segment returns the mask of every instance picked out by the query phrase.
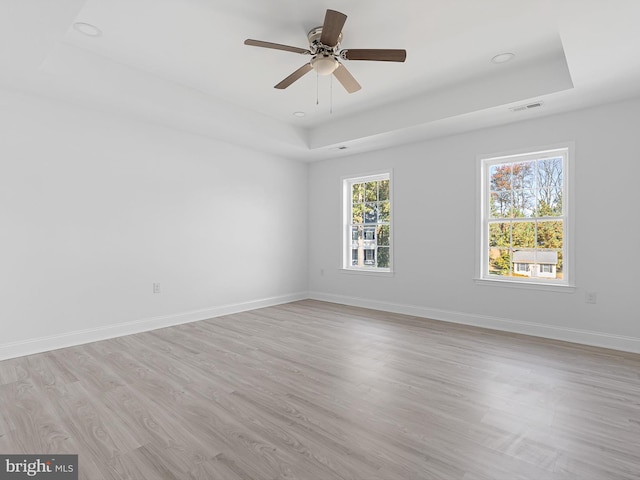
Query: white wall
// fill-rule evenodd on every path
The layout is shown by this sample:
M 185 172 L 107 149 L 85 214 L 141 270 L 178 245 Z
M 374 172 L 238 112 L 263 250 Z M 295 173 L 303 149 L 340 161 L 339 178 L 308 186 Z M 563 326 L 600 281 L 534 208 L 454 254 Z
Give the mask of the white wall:
M 640 137 L 639 133 L 640 99 L 557 116 L 547 117 L 396 148 L 313 164 L 309 173 L 310 260 L 309 283 L 312 297 L 465 323 L 636 351 L 640 351 L 640 311 L 636 299 L 640 291 L 640 276 L 634 267 L 640 247 Z M 478 155 L 569 142 L 575 142 L 575 225 L 576 290 L 573 294 L 476 285 L 474 281 L 476 252 L 475 239 Z M 365 173 L 393 168 L 394 205 L 395 273 L 393 277 L 360 276 L 341 272 L 341 176 Z M 586 291 L 597 293 L 597 305 L 585 304 Z
M 304 165 L 209 139 L 7 91 L 0 93 L 0 359 L 305 297 L 308 282 L 311 297 L 636 351 L 640 351 L 640 322 L 635 297 L 640 289 L 640 277 L 630 268 L 640 247 L 639 215 L 640 137 L 637 133 L 640 100 L 514 124 L 362 155 Z M 569 294 L 481 286 L 474 284 L 477 155 L 565 142 L 576 142 L 576 293 Z M 395 276 L 388 278 L 341 273 L 340 177 L 393 167 L 395 211 Z M 596 306 L 583 302 L 586 291 L 598 293 Z M 152 294 L 152 282 L 161 283 L 161 294 Z
M 22 354 L 278 302 L 304 297 L 307 278 L 306 254 L 307 166 L 205 138 L 6 91 L 0 91 L 0 319 L 0 358 Z M 152 282 L 161 283 L 161 294 L 152 294 Z

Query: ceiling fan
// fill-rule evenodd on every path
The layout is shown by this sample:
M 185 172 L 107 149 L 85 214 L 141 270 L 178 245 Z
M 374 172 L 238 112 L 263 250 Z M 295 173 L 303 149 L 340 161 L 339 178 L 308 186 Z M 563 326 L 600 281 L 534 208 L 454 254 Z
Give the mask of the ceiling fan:
M 339 50 L 343 35 L 342 30 L 347 18 L 345 14 L 328 9 L 325 16 L 324 24 L 311 30 L 308 34 L 309 49 L 250 39 L 245 40 L 244 44 L 247 45 L 287 51 L 311 56 L 311 60 L 273 87 L 279 89 L 285 89 L 313 69 L 320 75 L 328 75 L 333 74 L 349 93 L 353 93 L 361 89 L 360 85 L 346 68 L 339 60 L 358 60 L 404 62 L 406 58 L 406 50 L 396 49 L 347 49 Z

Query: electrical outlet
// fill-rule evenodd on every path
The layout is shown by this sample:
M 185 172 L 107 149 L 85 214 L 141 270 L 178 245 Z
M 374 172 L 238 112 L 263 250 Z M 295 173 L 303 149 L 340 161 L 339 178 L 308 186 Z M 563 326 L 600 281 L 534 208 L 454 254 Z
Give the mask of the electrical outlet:
M 155 294 L 159 294 L 161 291 L 160 287 L 160 283 L 153 283 L 153 293 Z
M 320 269 L 320 276 L 324 276 L 324 269 Z
M 597 293 L 593 292 L 587 292 L 585 295 L 585 302 L 589 304 L 596 304 L 597 302 Z

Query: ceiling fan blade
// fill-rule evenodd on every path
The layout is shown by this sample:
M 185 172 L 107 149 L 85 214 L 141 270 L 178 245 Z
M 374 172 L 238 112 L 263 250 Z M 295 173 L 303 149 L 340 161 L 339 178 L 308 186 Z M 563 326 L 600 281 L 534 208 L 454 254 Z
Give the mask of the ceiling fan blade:
M 307 49 L 300 48 L 292 46 L 283 45 L 275 43 L 256 40 L 248 39 L 244 41 L 244 45 L 254 46 L 273 49 L 286 51 L 303 54 L 310 54 L 311 52 Z
M 346 68 L 341 63 L 333 73 L 338 80 L 349 93 L 353 93 L 361 89 L 360 85 Z
M 381 61 L 400 62 L 404 62 L 406 58 L 406 50 L 402 49 L 349 49 L 341 51 L 341 57 L 350 60 L 362 60 Z
M 336 46 L 340 35 L 347 18 L 345 14 L 333 10 L 327 9 L 321 35 L 320 41 L 324 46 L 334 47 Z
M 284 89 L 286 88 L 299 79 L 307 73 L 313 69 L 310 63 L 307 63 L 294 72 L 279 83 L 273 88 L 280 89 Z

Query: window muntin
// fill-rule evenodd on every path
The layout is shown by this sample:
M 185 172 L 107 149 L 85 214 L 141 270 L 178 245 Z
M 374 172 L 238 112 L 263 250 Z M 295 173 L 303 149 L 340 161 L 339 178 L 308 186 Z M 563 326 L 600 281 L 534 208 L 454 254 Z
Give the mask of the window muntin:
M 567 193 L 568 149 L 563 148 L 541 152 L 483 159 L 482 164 L 482 228 L 481 278 L 511 281 L 565 285 L 569 283 L 566 266 L 568 238 L 568 197 Z
M 351 270 L 361 270 L 385 272 L 391 272 L 391 200 L 390 173 L 344 179 L 345 220 L 345 259 L 343 268 Z

